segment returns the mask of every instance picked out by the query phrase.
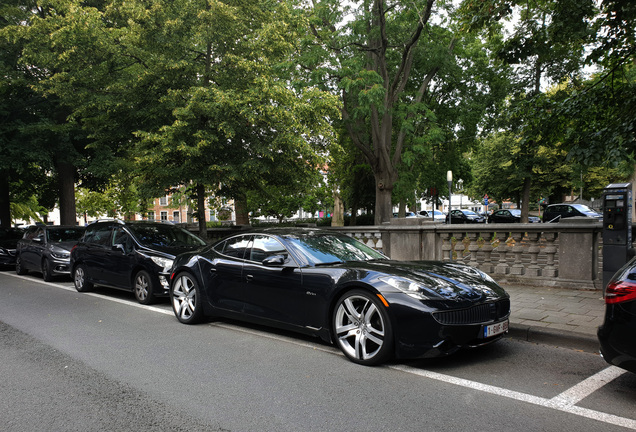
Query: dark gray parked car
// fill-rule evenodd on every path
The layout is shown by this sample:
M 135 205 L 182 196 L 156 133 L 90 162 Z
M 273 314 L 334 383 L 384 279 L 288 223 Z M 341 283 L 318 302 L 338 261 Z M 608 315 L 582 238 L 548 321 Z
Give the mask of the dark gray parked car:
M 558 204 L 552 204 L 547 206 L 544 212 L 543 219 L 544 222 L 558 222 L 562 219 L 572 217 L 587 217 L 594 218 L 598 220 L 602 220 L 602 215 L 589 208 L 588 206 L 581 204 L 571 204 L 562 203 Z
M 77 243 L 84 232 L 84 227 L 76 226 L 35 226 L 27 229 L 22 239 L 18 241 L 16 255 L 16 273 L 20 275 L 26 274 L 29 270 L 41 272 L 45 281 L 49 281 L 58 275 L 70 275 L 70 250 Z

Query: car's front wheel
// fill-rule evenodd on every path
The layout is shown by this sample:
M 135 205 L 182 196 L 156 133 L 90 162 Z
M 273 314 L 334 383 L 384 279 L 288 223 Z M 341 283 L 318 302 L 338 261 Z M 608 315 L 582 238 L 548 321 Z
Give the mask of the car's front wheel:
M 155 302 L 156 298 L 153 291 L 153 287 L 151 278 L 148 272 L 141 270 L 136 275 L 134 281 L 134 293 L 136 298 L 139 303 L 147 305 Z
M 392 356 L 393 348 L 393 336 L 390 320 L 383 304 L 378 297 L 364 290 L 353 290 L 344 294 L 338 301 L 334 310 L 332 327 L 337 345 L 348 358 L 354 362 L 365 365 L 377 365 L 387 360 Z
M 93 284 L 87 280 L 87 275 L 85 266 L 82 263 L 75 268 L 73 276 L 74 283 L 75 287 L 78 292 L 85 292 L 89 291 L 93 289 Z
M 41 267 L 42 271 L 43 279 L 48 282 L 53 280 L 53 276 L 51 268 L 49 261 L 45 258 L 46 259 L 43 259 Z
M 27 269 L 24 266 L 21 256 L 18 254 L 16 258 L 15 270 L 17 275 L 24 275 L 28 273 Z
M 203 312 L 201 304 L 200 288 L 192 276 L 187 273 L 181 273 L 176 278 L 171 288 L 170 294 L 173 310 L 178 320 L 185 324 L 193 324 L 199 322 L 203 317 Z

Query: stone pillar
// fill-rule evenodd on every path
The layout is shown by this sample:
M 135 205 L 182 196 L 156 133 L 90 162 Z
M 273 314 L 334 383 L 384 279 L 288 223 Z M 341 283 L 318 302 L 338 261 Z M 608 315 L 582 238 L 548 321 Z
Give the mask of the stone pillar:
M 558 278 L 567 280 L 594 281 L 598 275 L 598 238 L 601 228 L 600 223 L 593 219 L 581 217 L 563 219 L 559 224 L 559 246 L 558 250 L 559 264 L 559 269 Z M 593 224 L 598 224 L 598 230 L 590 229 Z

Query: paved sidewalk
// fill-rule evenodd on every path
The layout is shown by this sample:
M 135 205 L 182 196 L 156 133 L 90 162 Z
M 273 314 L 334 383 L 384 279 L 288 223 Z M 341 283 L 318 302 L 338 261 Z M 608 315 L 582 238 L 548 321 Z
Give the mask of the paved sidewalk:
M 605 311 L 603 296 L 601 291 L 576 290 L 550 287 L 510 286 L 502 285 L 511 296 L 510 336 L 528 341 L 572 348 L 590 352 L 598 352 L 599 345 L 596 334 L 598 326 L 602 324 Z

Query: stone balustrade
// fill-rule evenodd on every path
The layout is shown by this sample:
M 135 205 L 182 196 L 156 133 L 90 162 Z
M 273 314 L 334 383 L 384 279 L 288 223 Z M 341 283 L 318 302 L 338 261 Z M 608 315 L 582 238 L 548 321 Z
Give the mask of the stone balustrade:
M 331 228 L 345 233 L 397 260 L 436 260 L 461 262 L 480 269 L 489 274 L 497 281 L 509 284 L 531 284 L 541 286 L 554 286 L 593 290 L 602 290 L 602 248 L 601 223 L 585 218 L 570 218 L 554 224 L 497 224 L 453 225 L 439 224 L 413 219 L 400 220 L 388 225 L 369 227 L 353 227 Z

